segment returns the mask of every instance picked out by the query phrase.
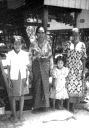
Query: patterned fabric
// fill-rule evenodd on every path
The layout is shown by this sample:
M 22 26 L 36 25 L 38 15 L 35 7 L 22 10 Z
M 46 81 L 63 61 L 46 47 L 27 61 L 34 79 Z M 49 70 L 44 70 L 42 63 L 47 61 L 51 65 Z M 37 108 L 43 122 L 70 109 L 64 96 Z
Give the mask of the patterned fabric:
M 32 57 L 36 58 L 39 57 L 44 58 L 48 58 L 51 54 L 52 56 L 52 50 L 50 45 L 48 41 L 45 40 L 43 44 L 45 44 L 41 47 L 43 48 L 40 48 L 38 42 L 37 41 L 32 43 L 31 43 L 29 51 L 29 56 Z
M 48 41 L 45 40 L 43 44 L 42 43 L 42 47 L 39 46 L 38 42 L 35 42 L 31 44 L 29 51 L 29 56 L 31 60 L 32 58 L 32 69 L 33 79 L 32 83 L 33 97 L 33 107 L 34 109 L 42 107 L 49 107 L 49 73 L 50 57 L 52 56 L 52 52 L 51 47 Z
M 67 79 L 67 86 L 68 92 L 70 97 L 77 97 L 75 96 L 82 97 L 83 95 L 83 89 L 84 91 L 83 82 L 83 78 L 82 80 L 83 76 L 82 74 L 83 72 L 83 61 L 82 61 L 85 56 L 86 58 L 86 50 L 85 46 L 83 42 L 79 42 L 76 46 L 75 48 L 73 43 L 72 43 L 69 45 L 68 52 L 67 65 L 69 69 L 69 73 Z
M 37 41 L 32 43 L 31 43 L 29 51 L 29 58 L 31 61 L 29 62 L 34 61 L 34 59 L 39 59 L 40 58 L 45 59 L 49 59 L 50 65 L 49 63 L 50 68 L 49 66 L 50 70 L 53 69 L 53 60 L 52 53 L 52 49 L 49 42 L 45 40 L 43 44 L 45 44 L 41 47 L 43 48 L 40 48 Z M 32 65 L 30 62 L 31 65 L 32 67 Z

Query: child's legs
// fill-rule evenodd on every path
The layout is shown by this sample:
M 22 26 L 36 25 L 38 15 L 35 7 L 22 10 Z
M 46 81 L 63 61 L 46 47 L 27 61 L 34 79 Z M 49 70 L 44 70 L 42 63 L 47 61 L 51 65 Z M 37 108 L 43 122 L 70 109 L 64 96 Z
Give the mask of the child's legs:
M 13 97 L 9 96 L 9 100 L 11 111 L 12 112 L 13 108 L 12 107 L 12 98 Z M 11 116 L 13 116 L 12 113 L 11 113 Z
M 69 99 L 66 99 L 66 106 L 67 110 L 70 110 L 70 104 Z
M 20 103 L 20 107 L 19 118 L 21 119 L 23 111 L 24 103 L 24 95 L 19 97 Z
M 69 97 L 69 110 L 73 112 L 74 112 L 75 107 L 76 105 L 77 97 Z
M 8 99 L 10 99 L 10 102 L 12 114 L 13 117 L 16 118 L 16 97 L 14 96 L 12 96 Z
M 53 107 L 55 110 L 55 103 L 56 99 L 53 99 Z
M 57 99 L 54 99 L 50 98 L 50 106 L 55 109 L 55 100 Z
M 58 109 L 62 109 L 63 107 L 64 100 L 62 99 L 57 99 L 57 107 Z
M 60 107 L 60 100 L 58 99 L 56 99 L 56 108 L 59 109 Z
M 64 101 L 65 100 L 61 99 L 61 106 L 63 109 L 63 105 Z

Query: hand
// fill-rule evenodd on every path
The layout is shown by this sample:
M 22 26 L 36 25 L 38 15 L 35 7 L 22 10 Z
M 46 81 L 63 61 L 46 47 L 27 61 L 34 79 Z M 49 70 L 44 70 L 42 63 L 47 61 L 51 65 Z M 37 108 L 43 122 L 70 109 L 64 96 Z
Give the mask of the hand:
M 12 88 L 13 88 L 13 85 L 10 79 L 9 80 L 9 87 Z
M 39 54 L 36 55 L 37 58 L 41 58 L 41 55 Z

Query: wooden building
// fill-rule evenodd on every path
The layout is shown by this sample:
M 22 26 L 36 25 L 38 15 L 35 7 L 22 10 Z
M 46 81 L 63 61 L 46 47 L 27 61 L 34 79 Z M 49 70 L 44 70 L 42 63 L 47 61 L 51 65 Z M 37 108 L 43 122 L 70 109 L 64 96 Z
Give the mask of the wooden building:
M 65 25 L 76 26 L 77 24 L 77 18 L 79 13 L 80 15 L 81 10 L 89 10 L 89 0 L 0 0 L 0 27 L 1 31 L 3 28 L 4 39 L 6 43 L 7 41 L 8 43 L 9 39 L 13 33 L 18 33 L 22 34 L 26 41 L 26 44 L 28 48 L 29 46 L 29 40 L 28 38 L 25 30 L 26 30 L 25 26 L 27 25 L 34 26 L 39 26 L 37 25 L 42 24 L 44 25 L 47 30 L 49 25 L 49 23 L 48 22 L 53 19 L 54 19 L 58 22 L 63 23 L 67 24 Z M 27 17 L 28 18 L 32 18 L 37 20 L 34 22 L 26 22 Z M 39 20 L 41 21 L 39 24 Z M 74 15 L 71 15 L 72 14 Z
M 49 22 L 51 22 L 51 20 L 54 20 L 58 22 L 58 23 L 62 23 L 68 25 L 72 27 L 77 27 L 77 20 L 82 10 L 89 10 L 89 0 L 0 0 L 0 30 L 4 33 L 0 34 L 0 35 L 2 38 L 0 41 L 2 41 L 6 44 L 10 43 L 11 36 L 14 34 L 21 34 L 24 38 L 28 49 L 30 44 L 27 34 L 26 30 L 26 26 L 37 26 L 41 24 L 43 24 L 44 27 L 51 32 L 52 36 L 59 42 L 59 38 L 62 37 L 66 40 L 68 39 L 71 33 L 71 29 L 51 30 L 53 29 L 49 30 L 50 26 Z M 87 29 L 81 28 L 81 34 L 82 32 L 84 35 L 83 41 L 87 35 L 88 37 L 89 29 Z M 84 22 L 83 17 L 81 21 L 82 22 Z M 28 19 L 33 19 L 33 21 L 32 21 Z M 86 33 L 86 35 L 85 35 L 84 33 Z M 54 25 L 53 28 L 55 25 L 54 23 Z M 55 44 L 55 41 L 54 42 Z

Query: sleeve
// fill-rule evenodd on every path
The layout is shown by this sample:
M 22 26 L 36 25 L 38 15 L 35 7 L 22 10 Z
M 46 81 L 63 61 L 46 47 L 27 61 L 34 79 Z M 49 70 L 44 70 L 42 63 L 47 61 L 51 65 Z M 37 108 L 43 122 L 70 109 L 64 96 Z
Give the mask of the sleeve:
M 83 58 L 87 58 L 86 51 L 86 47 L 84 43 L 83 43 L 81 48 L 82 50 L 82 56 Z
M 29 50 L 29 57 L 32 58 L 33 52 L 32 53 L 33 49 L 33 45 L 31 43 Z
M 48 56 L 51 57 L 52 55 L 52 49 L 50 43 L 49 45 L 49 41 L 47 47 L 48 45 Z
M 63 70 L 65 70 L 65 77 L 67 77 L 69 72 L 69 69 L 67 67 Z
M 64 54 L 65 53 L 69 52 L 68 51 L 69 48 L 70 50 L 70 46 L 71 42 L 69 41 L 64 42 L 62 44 Z
M 9 52 L 6 56 L 6 63 L 5 61 L 6 65 L 6 66 L 10 66 L 11 58 L 11 54 Z
M 30 65 L 29 53 L 26 53 L 25 57 L 25 61 L 26 65 Z

